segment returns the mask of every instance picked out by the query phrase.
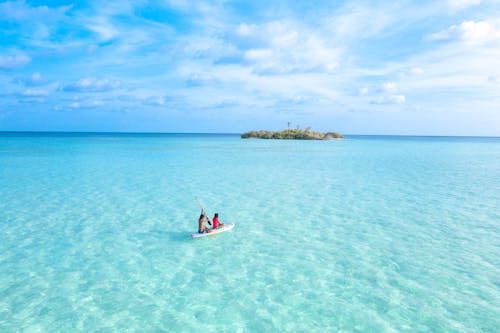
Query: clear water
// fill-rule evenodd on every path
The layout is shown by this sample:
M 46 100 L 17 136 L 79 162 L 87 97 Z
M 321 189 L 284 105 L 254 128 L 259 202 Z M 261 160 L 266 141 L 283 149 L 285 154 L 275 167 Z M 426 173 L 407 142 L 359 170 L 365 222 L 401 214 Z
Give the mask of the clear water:
M 328 332 L 499 332 L 500 321 L 500 138 L 349 137 L 344 142 L 241 140 L 237 135 L 176 135 L 14 134 L 2 133 L 0 139 L 0 332 L 138 331 L 215 332 Z M 220 212 L 221 220 L 237 223 L 233 232 L 191 241 L 189 234 L 196 230 L 199 210 L 194 196 L 201 198 L 209 213 Z

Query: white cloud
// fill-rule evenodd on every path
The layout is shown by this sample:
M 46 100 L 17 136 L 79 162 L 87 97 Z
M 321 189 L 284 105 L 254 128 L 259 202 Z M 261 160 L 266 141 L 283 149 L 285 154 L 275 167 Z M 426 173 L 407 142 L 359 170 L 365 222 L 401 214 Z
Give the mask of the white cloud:
M 393 103 L 398 104 L 402 104 L 406 102 L 406 98 L 405 95 L 399 94 L 395 95 L 391 95 L 387 98 Z
M 9 69 L 14 69 L 22 67 L 26 65 L 31 62 L 31 58 L 30 57 L 23 54 L 16 54 L 18 55 L 8 56 L 0 56 L 0 68 Z
M 336 37 L 340 39 L 364 39 L 378 34 L 389 26 L 394 19 L 389 8 L 375 6 L 371 7 L 363 5 L 354 5 L 355 2 L 349 4 L 344 8 L 344 12 L 337 16 L 332 17 L 329 24 Z
M 168 100 L 165 96 L 161 95 L 151 95 L 153 96 L 145 97 L 134 97 L 139 101 L 144 105 L 153 106 L 164 106 L 167 104 Z
M 496 22 L 480 21 L 466 21 L 458 25 L 451 25 L 448 29 L 435 33 L 430 36 L 431 40 L 460 40 L 470 44 L 477 44 L 492 40 L 498 40 L 500 37 L 500 28 Z
M 27 89 L 21 94 L 24 96 L 46 96 L 48 95 L 48 91 L 41 89 Z
M 447 4 L 450 9 L 455 11 L 458 10 L 462 10 L 472 6 L 478 5 L 483 1 L 479 0 L 448 0 Z
M 369 90 L 368 88 L 364 87 L 363 87 L 359 89 L 359 95 L 364 96 L 368 94 Z
M 6 2 L 0 3 L 0 19 L 11 20 L 38 20 L 45 19 L 43 20 L 51 19 L 55 20 L 60 18 L 67 11 L 71 9 L 74 5 L 63 6 L 55 8 L 50 8 L 45 5 L 36 7 L 32 7 L 24 1 L 10 1 Z
M 120 82 L 115 80 L 103 79 L 87 78 L 83 78 L 74 83 L 64 86 L 63 89 L 64 91 L 87 92 L 97 92 L 108 91 L 120 87 Z
M 21 84 L 25 86 L 38 86 L 45 85 L 47 82 L 42 76 L 39 72 L 35 72 L 31 76 L 22 78 L 18 78 L 13 81 L 20 84 Z
M 34 82 L 40 82 L 42 79 L 41 74 L 38 72 L 34 73 L 33 73 L 31 77 L 31 81 Z
M 163 96 L 161 96 L 157 98 L 156 99 L 155 101 L 157 105 L 165 105 L 166 101 L 166 98 Z
M 28 97 L 18 100 L 22 103 L 44 103 L 45 101 L 45 99 L 44 98 L 36 97 Z
M 394 82 L 384 82 L 376 92 L 378 93 L 378 97 L 377 97 L 370 102 L 373 104 L 404 104 L 406 101 L 406 96 L 402 94 L 398 93 L 399 89 L 398 84 Z M 365 88 L 367 94 L 368 89 Z M 360 93 L 362 96 L 361 92 L 360 90 Z
M 115 38 L 119 33 L 117 29 L 110 23 L 106 17 L 97 17 L 92 19 L 90 23 L 86 25 L 87 28 L 100 36 L 101 41 L 107 41 Z
M 421 68 L 419 67 L 414 67 L 410 69 L 409 73 L 413 75 L 422 75 L 424 72 L 425 71 Z
M 75 109 L 84 109 L 95 108 L 104 105 L 104 102 L 101 100 L 80 101 L 77 100 L 68 105 L 68 107 Z
M 245 23 L 241 23 L 237 28 L 236 30 L 236 34 L 240 36 L 247 36 L 251 35 L 252 31 L 252 26 L 249 25 Z
M 186 81 L 189 87 L 190 86 L 202 86 L 215 83 L 217 80 L 214 76 L 208 73 L 192 73 L 191 75 L 190 73 L 188 80 Z
M 403 104 L 407 101 L 405 95 L 399 94 L 393 94 L 395 95 L 380 96 L 376 99 L 372 101 L 372 103 L 377 104 Z
M 273 21 L 261 24 L 251 24 L 241 23 L 235 30 L 234 40 L 230 40 L 242 56 L 243 60 L 249 62 L 255 72 L 262 74 L 285 74 L 295 72 L 309 72 L 313 71 L 328 72 L 337 69 L 340 56 L 340 50 L 330 44 L 328 39 L 319 31 L 313 31 L 293 21 Z
M 183 59 L 189 59 L 193 57 L 198 58 L 221 59 L 221 57 L 233 56 L 240 53 L 235 46 L 228 43 L 224 40 L 210 36 L 200 36 L 189 36 L 185 38 L 180 41 L 180 49 L 186 57 Z
M 386 82 L 382 84 L 382 91 L 389 93 L 394 93 L 398 91 L 398 87 L 396 83 L 394 82 Z
M 252 49 L 245 51 L 244 56 L 246 60 L 258 62 L 268 61 L 271 59 L 273 55 L 273 51 L 269 49 Z

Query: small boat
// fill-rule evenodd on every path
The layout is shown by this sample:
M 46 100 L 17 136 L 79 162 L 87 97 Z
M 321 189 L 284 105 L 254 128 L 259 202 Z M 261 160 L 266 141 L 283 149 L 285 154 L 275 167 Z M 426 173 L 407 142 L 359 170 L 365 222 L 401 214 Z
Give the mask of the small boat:
M 207 233 L 192 233 L 191 236 L 193 238 L 197 238 L 209 236 L 222 233 L 223 232 L 233 229 L 235 225 L 234 223 L 226 223 L 222 228 L 213 230 L 211 232 Z

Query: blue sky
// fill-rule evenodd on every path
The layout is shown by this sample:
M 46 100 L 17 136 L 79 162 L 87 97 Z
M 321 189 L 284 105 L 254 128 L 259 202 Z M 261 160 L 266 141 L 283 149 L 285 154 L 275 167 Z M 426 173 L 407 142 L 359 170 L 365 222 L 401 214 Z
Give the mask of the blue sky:
M 417 1 L 192 1 L 186 0 L 124 1 L 0 1 L 0 130 L 215 132 L 239 132 L 255 129 L 282 129 L 288 121 L 322 131 L 333 130 L 349 134 L 500 135 L 500 0 Z

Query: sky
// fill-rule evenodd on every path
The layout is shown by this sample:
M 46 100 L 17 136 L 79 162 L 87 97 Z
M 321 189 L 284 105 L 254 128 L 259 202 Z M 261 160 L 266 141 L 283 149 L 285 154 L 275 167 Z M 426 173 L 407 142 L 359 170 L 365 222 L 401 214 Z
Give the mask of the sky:
M 136 1 L 0 1 L 0 131 L 88 131 L 237 133 L 258 129 L 279 130 L 287 127 L 287 122 L 319 131 L 335 131 L 348 134 L 456 135 L 500 136 L 500 0 L 390 1 L 194 1 L 187 0 Z

